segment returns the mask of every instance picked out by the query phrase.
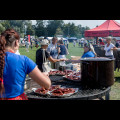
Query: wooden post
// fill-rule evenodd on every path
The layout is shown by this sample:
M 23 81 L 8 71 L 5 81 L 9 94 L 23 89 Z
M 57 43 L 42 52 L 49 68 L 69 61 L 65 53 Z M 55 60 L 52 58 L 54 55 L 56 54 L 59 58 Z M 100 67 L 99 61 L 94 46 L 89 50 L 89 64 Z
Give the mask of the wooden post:
M 96 37 L 96 43 L 98 46 L 98 37 Z

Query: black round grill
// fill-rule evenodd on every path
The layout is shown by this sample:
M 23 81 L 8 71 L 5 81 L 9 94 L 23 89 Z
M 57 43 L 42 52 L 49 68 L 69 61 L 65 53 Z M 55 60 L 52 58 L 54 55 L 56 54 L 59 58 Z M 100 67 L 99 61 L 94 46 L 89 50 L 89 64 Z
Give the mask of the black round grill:
M 79 88 L 79 91 L 76 93 L 68 97 L 57 97 L 45 96 L 39 95 L 30 90 L 26 91 L 26 93 L 28 97 L 29 100 L 33 99 L 40 100 L 88 100 L 93 99 L 100 98 L 104 96 L 110 92 L 111 88 L 110 87 L 104 88 L 106 87 L 102 88 L 98 88 L 90 89 L 92 88 L 87 88 L 81 85 L 82 84 L 77 82 L 64 80 L 58 80 L 60 81 L 52 82 L 52 85 L 59 85 L 71 88 Z

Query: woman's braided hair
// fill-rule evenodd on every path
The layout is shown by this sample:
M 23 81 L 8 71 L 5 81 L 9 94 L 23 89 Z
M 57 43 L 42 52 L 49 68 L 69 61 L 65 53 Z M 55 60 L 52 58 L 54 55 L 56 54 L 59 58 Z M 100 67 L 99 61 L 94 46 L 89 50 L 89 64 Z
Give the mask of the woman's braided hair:
M 0 38 L 0 81 L 1 79 L 0 84 L 0 89 L 1 97 L 4 91 L 3 77 L 3 73 L 5 64 L 5 47 L 9 47 L 7 46 L 11 47 L 13 42 L 16 40 L 19 40 L 20 38 L 19 34 L 13 29 L 6 29 L 5 31 L 1 33 Z
M 0 36 L 0 79 L 1 77 L 0 86 L 0 92 L 2 97 L 3 90 L 4 92 L 3 78 L 3 73 L 5 62 L 4 55 L 5 57 L 5 47 L 6 41 L 4 36 Z

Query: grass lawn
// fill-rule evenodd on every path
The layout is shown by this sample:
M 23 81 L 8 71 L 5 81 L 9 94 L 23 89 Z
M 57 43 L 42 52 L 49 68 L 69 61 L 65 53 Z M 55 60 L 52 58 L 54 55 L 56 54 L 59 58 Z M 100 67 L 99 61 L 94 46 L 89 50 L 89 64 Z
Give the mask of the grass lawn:
M 120 72 L 118 72 L 117 69 L 114 73 L 115 80 L 116 80 L 114 84 L 111 88 L 110 96 L 110 100 L 120 100 Z M 81 56 L 83 53 L 83 48 L 78 47 L 78 44 L 76 44 L 76 48 L 75 46 L 74 48 L 72 43 L 70 43 L 68 49 L 69 53 L 70 54 L 66 56 L 69 60 L 71 57 L 72 56 Z M 40 48 L 41 47 L 37 48 L 33 47 L 32 51 L 30 47 L 29 50 L 29 52 L 26 52 L 26 49 L 24 47 L 19 49 L 21 55 L 25 55 L 31 59 L 35 62 L 36 50 Z

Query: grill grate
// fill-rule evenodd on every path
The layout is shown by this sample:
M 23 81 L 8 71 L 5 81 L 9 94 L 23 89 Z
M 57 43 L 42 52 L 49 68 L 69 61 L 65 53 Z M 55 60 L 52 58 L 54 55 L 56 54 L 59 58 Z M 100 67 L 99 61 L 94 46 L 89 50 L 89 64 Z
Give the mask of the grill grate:
M 57 99 L 62 100 L 73 100 L 80 99 L 78 100 L 83 99 L 94 99 L 98 98 L 102 96 L 104 96 L 108 93 L 109 93 L 111 88 L 110 87 L 106 88 L 98 88 L 100 89 L 96 88 L 92 89 L 89 88 L 87 89 L 82 86 L 80 82 L 79 84 L 77 81 L 77 83 L 73 81 L 61 80 L 57 80 L 59 81 L 52 82 L 52 85 L 59 85 L 72 88 L 79 88 L 79 91 L 76 93 L 68 97 L 61 98 L 48 96 L 44 96 L 36 94 L 32 91 L 30 90 L 26 91 L 26 93 L 28 97 L 28 99 L 36 99 L 41 100 L 39 99 L 46 100 L 59 100 Z

